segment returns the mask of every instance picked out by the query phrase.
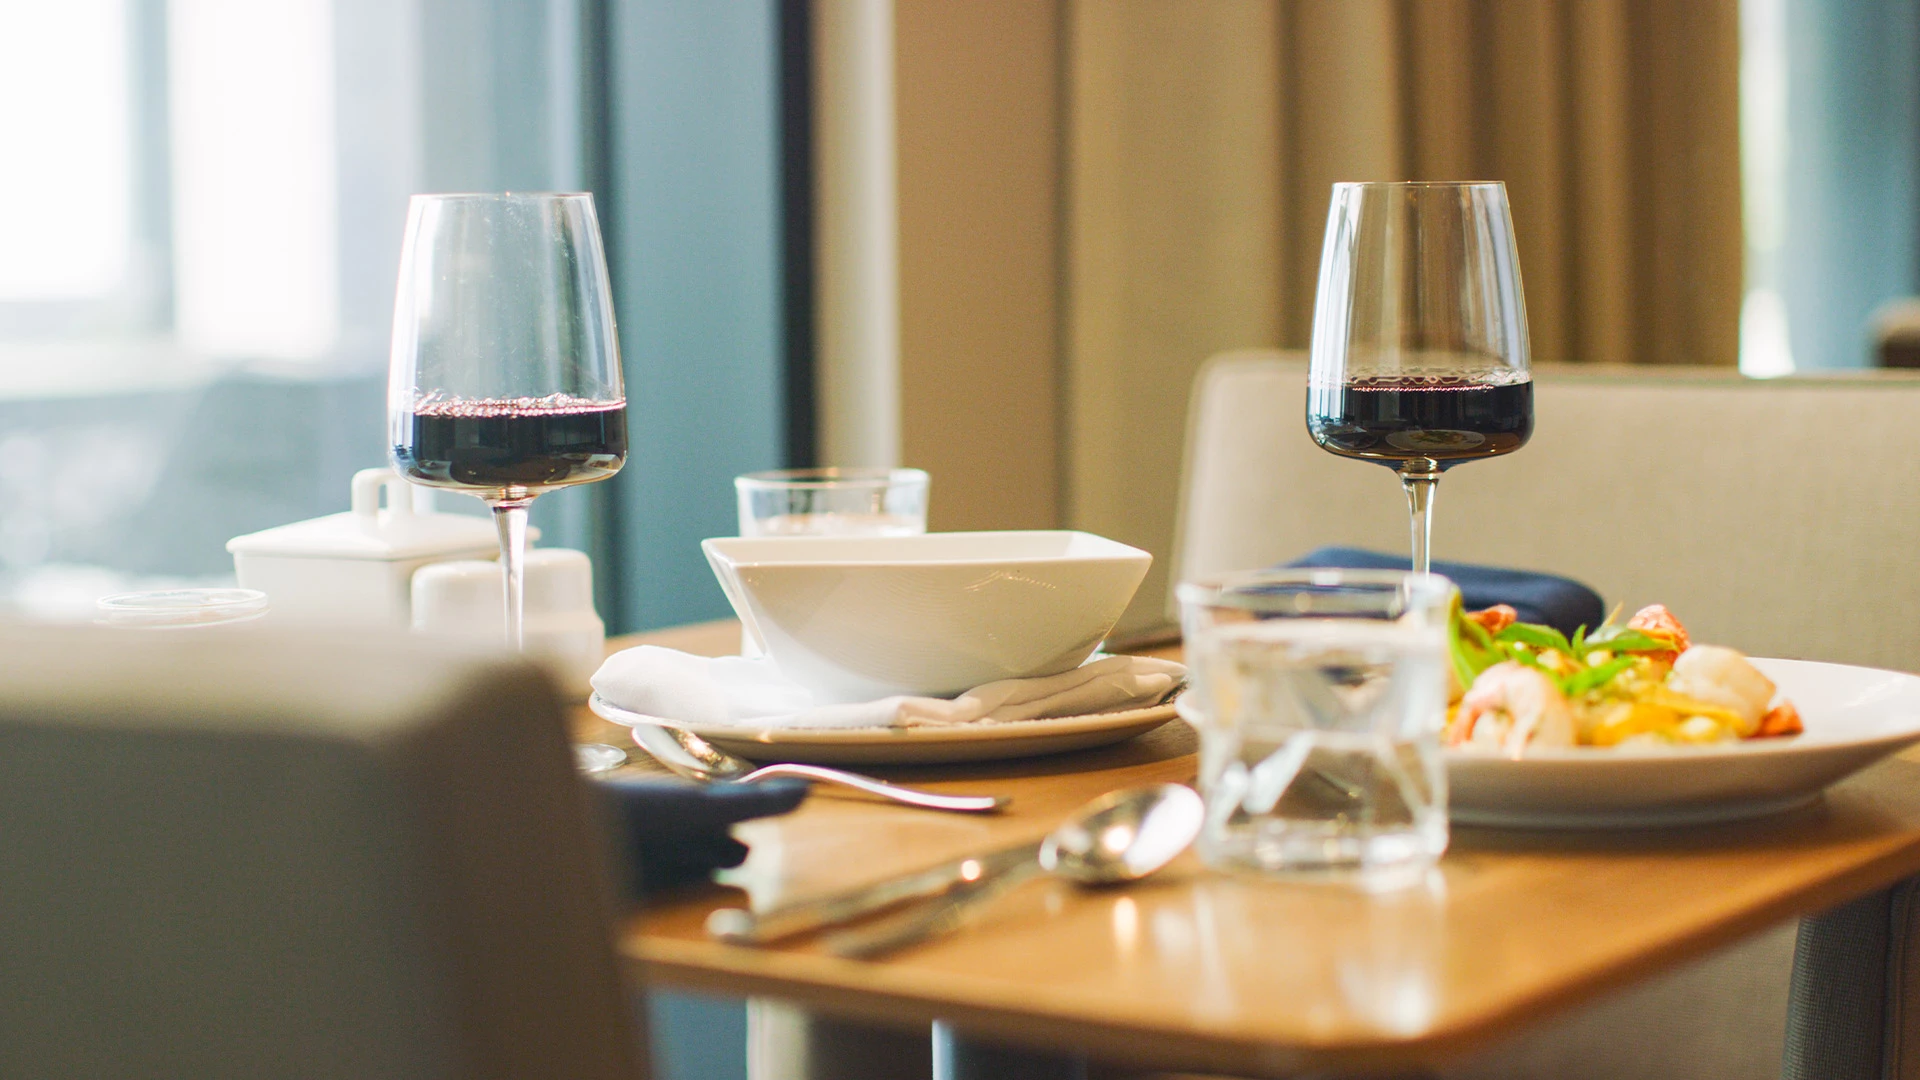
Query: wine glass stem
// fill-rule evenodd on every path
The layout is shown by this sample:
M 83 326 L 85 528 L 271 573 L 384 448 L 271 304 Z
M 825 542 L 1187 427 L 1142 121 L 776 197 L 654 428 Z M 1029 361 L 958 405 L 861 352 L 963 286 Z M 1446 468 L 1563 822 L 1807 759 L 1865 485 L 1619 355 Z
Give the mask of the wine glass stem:
M 1406 494 L 1411 518 L 1411 562 L 1413 573 L 1430 573 L 1431 508 L 1439 473 L 1403 473 L 1401 477 Z
M 503 500 L 491 503 L 499 538 L 505 594 L 505 638 L 508 646 L 517 651 L 524 651 L 524 570 L 529 500 Z

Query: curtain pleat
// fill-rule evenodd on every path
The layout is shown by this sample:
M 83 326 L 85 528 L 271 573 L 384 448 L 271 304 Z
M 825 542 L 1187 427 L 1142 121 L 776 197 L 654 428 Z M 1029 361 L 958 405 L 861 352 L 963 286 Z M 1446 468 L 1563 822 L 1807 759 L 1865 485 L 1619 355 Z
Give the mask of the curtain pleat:
M 1713 0 L 1676 4 L 1663 0 L 1633 0 L 1629 7 L 1629 40 L 1632 56 L 1630 151 L 1634 165 L 1635 361 L 1645 363 L 1737 363 L 1739 308 L 1743 281 L 1738 128 L 1738 10 L 1736 0 Z
M 1633 276 L 1633 166 L 1630 156 L 1618 150 L 1629 143 L 1630 88 L 1632 81 L 1625 0 L 1589 0 L 1569 7 L 1567 29 L 1560 46 L 1570 93 L 1566 96 L 1568 169 L 1564 213 L 1577 224 L 1576 239 L 1563 253 L 1572 298 L 1566 318 L 1575 347 L 1567 354 L 1570 359 L 1612 364 L 1633 363 L 1635 356 Z
M 1074 0 L 1066 6 L 1066 107 L 1062 439 L 1066 522 L 1166 555 L 1171 545 L 1173 494 L 1178 485 L 1187 388 L 1197 364 L 1209 354 L 1249 343 L 1274 342 L 1283 334 L 1276 298 L 1288 294 L 1279 238 L 1294 199 L 1282 170 L 1278 48 L 1283 5 L 1268 2 L 1192 3 L 1185 0 Z M 1142 587 L 1122 632 L 1161 620 L 1165 575 L 1155 574 Z M 1319 225 L 1310 242 L 1317 263 Z

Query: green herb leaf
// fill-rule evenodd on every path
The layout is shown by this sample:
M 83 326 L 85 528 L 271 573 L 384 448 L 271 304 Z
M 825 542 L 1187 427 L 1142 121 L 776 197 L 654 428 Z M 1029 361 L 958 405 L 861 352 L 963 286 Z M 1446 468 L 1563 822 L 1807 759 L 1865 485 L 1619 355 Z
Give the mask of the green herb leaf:
M 1474 656 L 1469 655 L 1460 638 L 1455 637 L 1449 654 L 1454 667 L 1454 672 L 1463 688 L 1471 687 L 1480 672 L 1490 665 L 1481 665 Z
M 1583 624 L 1577 628 L 1572 640 L 1573 652 L 1576 658 L 1584 657 L 1586 651 L 1585 642 L 1587 627 Z
M 1552 649 L 1570 657 L 1576 656 L 1575 650 L 1564 635 L 1554 628 L 1537 624 L 1516 623 L 1506 626 L 1495 638 L 1504 642 L 1517 642 L 1532 646 L 1537 649 Z
M 1605 627 L 1586 642 L 1588 648 L 1603 648 L 1615 652 L 1656 652 L 1672 649 L 1671 643 L 1650 636 L 1638 630 L 1621 627 Z
M 1506 657 L 1505 652 L 1482 625 L 1466 619 L 1456 594 L 1450 625 L 1450 650 L 1455 672 L 1463 687 L 1470 687 L 1480 673 Z
M 1581 670 L 1567 680 L 1564 688 L 1569 697 L 1575 696 L 1604 685 L 1634 665 L 1633 657 L 1617 657 L 1611 661 Z
M 1520 664 L 1546 672 L 1550 675 L 1554 674 L 1535 653 L 1530 650 L 1516 648 L 1508 651 L 1507 658 Z
M 1563 694 L 1571 695 L 1569 688 L 1569 679 L 1545 665 L 1536 653 L 1524 648 L 1515 647 L 1508 649 L 1508 657 L 1513 661 L 1541 672 L 1559 688 Z

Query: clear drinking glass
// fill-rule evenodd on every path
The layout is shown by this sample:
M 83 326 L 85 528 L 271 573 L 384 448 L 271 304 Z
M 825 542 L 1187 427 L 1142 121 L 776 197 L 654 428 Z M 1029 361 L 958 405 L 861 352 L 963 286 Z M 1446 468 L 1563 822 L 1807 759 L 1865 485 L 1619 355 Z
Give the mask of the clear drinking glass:
M 1314 441 L 1331 453 L 1386 465 L 1400 472 L 1412 518 L 1412 570 L 1425 573 L 1430 567 L 1430 509 L 1439 474 L 1459 463 L 1512 452 L 1529 440 L 1534 416 L 1528 335 L 1519 266 L 1505 188 L 1500 182 L 1467 183 L 1341 183 L 1334 186 L 1320 269 L 1311 347 L 1307 424 Z
M 823 467 L 747 473 L 735 478 L 740 537 L 799 536 L 896 536 L 925 534 L 930 483 L 929 475 L 921 469 L 872 467 Z M 740 654 L 749 658 L 764 656 L 764 646 L 750 620 L 742 620 Z
M 1444 852 L 1448 841 L 1446 776 L 1438 742 L 1447 699 L 1446 628 L 1455 587 L 1441 576 L 1400 572 L 1314 569 L 1259 572 L 1178 587 L 1191 688 L 1179 699 L 1180 712 L 1200 732 L 1200 787 L 1208 812 L 1197 850 L 1215 867 L 1325 875 L 1383 887 L 1415 880 Z
M 391 461 L 415 484 L 466 492 L 492 507 L 499 532 L 508 643 L 517 650 L 524 645 L 524 564 L 528 505 L 544 491 L 606 479 L 622 468 L 627 450 L 626 409 L 611 295 L 599 227 L 590 194 L 500 194 L 417 195 L 411 200 L 402 253 L 392 338 L 389 404 Z M 582 747 L 582 765 L 591 769 L 618 764 L 626 755 L 614 746 Z
M 754 472 L 735 478 L 741 537 L 796 535 L 912 535 L 926 532 L 929 474 L 916 468 L 824 468 Z

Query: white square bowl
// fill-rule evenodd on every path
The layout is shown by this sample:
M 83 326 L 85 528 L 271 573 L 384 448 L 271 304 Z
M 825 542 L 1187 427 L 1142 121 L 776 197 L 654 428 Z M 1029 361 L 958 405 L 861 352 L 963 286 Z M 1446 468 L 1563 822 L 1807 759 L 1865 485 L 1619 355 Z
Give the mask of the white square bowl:
M 701 545 L 735 611 L 786 676 L 813 691 L 820 703 L 867 701 L 898 694 L 949 696 L 994 680 L 1055 674 L 1081 664 L 1113 628 L 1152 562 L 1147 552 L 1090 534 L 1071 531 L 1003 531 L 884 537 L 811 536 L 707 539 Z

